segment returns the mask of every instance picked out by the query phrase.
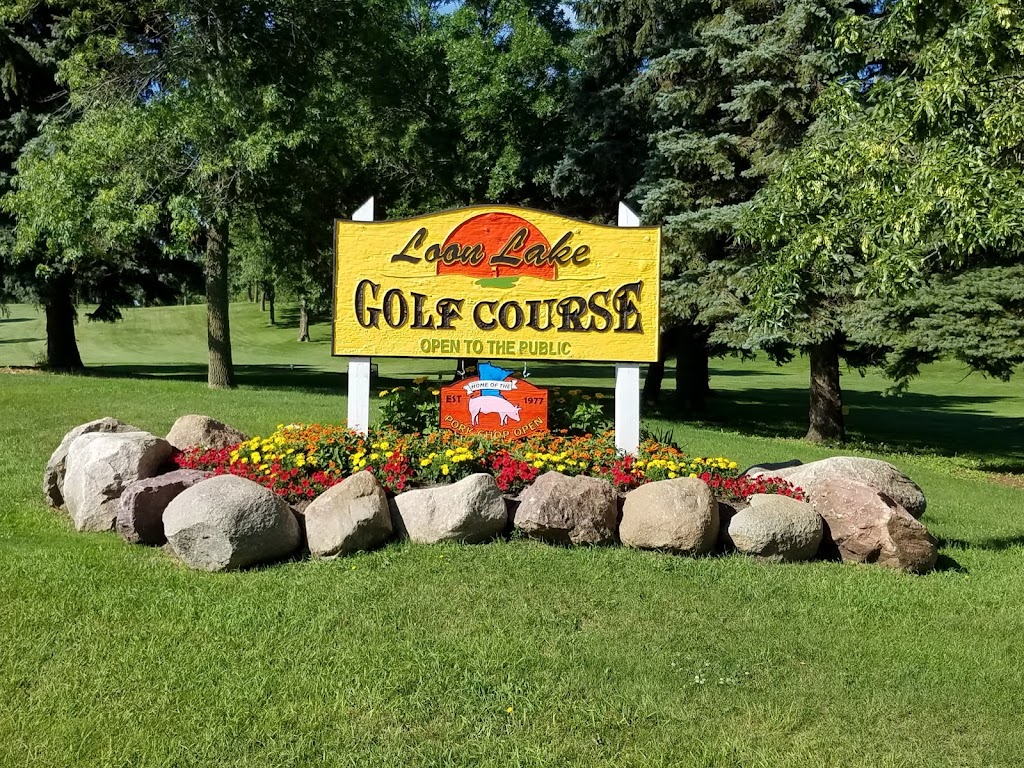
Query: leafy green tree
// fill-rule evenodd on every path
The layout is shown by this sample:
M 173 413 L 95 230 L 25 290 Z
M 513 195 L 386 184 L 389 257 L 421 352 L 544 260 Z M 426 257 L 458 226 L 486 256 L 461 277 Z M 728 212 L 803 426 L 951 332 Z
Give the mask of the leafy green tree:
M 879 322 L 892 322 L 887 368 L 903 384 L 919 362 L 941 354 L 943 338 L 951 341 L 945 349 L 975 367 L 999 374 L 1014 354 L 994 355 L 989 364 L 962 345 L 964 329 L 955 326 L 971 313 L 958 307 L 957 290 L 979 298 L 995 286 L 989 267 L 1016 262 L 1021 255 L 1024 137 L 1022 8 L 999 0 L 973 0 L 966 2 L 897 2 L 880 21 L 849 20 L 841 27 L 840 43 L 877 63 L 861 77 L 833 84 L 819 100 L 819 119 L 798 151 L 791 154 L 753 204 L 743 229 L 761 248 L 752 301 L 761 326 L 783 334 L 801 326 L 807 314 L 820 311 L 824 296 L 885 297 L 872 305 L 882 319 L 874 323 L 861 307 L 848 331 L 880 342 Z M 828 348 L 818 356 L 834 394 L 819 406 L 817 417 L 824 425 L 836 422 L 840 406 L 836 350 Z M 1013 306 L 1002 298 L 987 304 L 1008 310 L 1005 327 L 1014 327 Z M 977 350 L 992 348 L 974 339 Z
M 84 222 L 101 240 L 135 231 L 152 231 L 165 212 L 169 220 L 169 247 L 205 254 L 211 387 L 234 385 L 228 310 L 230 224 L 235 213 L 267 187 L 267 177 L 284 156 L 314 152 L 348 93 L 381 88 L 386 72 L 387 43 L 401 8 L 389 0 L 362 2 L 275 0 L 258 4 L 231 1 L 195 3 L 188 0 L 155 0 L 127 5 L 99 2 L 79 9 L 69 24 L 89 30 L 84 43 L 77 46 L 61 70 L 71 86 L 72 105 L 82 115 L 66 149 L 66 165 L 97 163 L 98 193 L 83 205 L 102 209 L 113 196 L 120 205 L 103 219 L 68 214 L 57 220 L 82 225 L 73 238 L 65 236 L 60 227 L 45 223 L 46 201 L 34 197 L 36 227 L 49 229 L 65 241 L 60 245 L 72 252 L 87 235 Z M 53 163 L 41 155 L 40 166 Z
M 0 7 L 0 124 L 0 196 L 10 191 L 17 161 L 28 144 L 37 137 L 42 124 L 67 104 L 66 92 L 56 80 L 57 62 L 62 50 L 52 31 L 59 12 L 55 5 L 8 3 Z M 13 231 L 17 219 L 11 213 L 5 212 L 0 215 L 0 304 L 15 299 L 37 300 L 43 305 L 46 317 L 48 362 L 55 368 L 67 370 L 81 369 L 82 361 L 75 339 L 74 275 L 66 269 L 38 270 L 38 254 L 15 253 Z
M 572 126 L 568 105 L 571 76 L 577 64 L 575 31 L 557 0 L 466 0 L 453 9 L 436 2 L 414 2 L 412 12 L 402 30 L 402 56 L 394 70 L 403 104 L 394 106 L 390 139 L 395 152 L 378 166 L 377 188 L 390 216 L 485 202 L 551 207 L 551 178 Z

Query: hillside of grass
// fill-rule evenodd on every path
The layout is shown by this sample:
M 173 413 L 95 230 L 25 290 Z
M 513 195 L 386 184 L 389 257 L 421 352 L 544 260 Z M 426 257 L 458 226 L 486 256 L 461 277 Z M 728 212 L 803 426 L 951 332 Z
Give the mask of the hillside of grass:
M 851 427 L 859 442 L 843 450 L 892 460 L 921 484 L 930 502 L 924 521 L 940 540 L 939 569 L 925 578 L 829 562 L 767 567 L 738 556 L 695 560 L 622 549 L 563 549 L 517 540 L 478 546 L 416 546 L 405 542 L 335 562 L 296 562 L 236 574 L 188 572 L 158 550 L 127 546 L 114 534 L 77 534 L 63 514 L 44 507 L 39 489 L 43 465 L 65 431 L 79 423 L 110 414 L 161 435 L 184 413 L 211 413 L 252 434 L 267 434 L 283 421 L 344 421 L 344 360 L 330 359 L 325 325 L 314 327 L 314 344 L 298 345 L 293 327 L 270 328 L 256 306 L 236 305 L 231 316 L 242 387 L 214 392 L 205 387 L 202 307 L 130 310 L 121 325 L 80 325 L 80 341 L 90 376 L 59 376 L 16 369 L 0 376 L 0 766 L 546 766 L 855 767 L 1016 766 L 1024 749 L 1019 713 L 1024 667 L 1016 662 L 1024 624 L 1024 491 L 980 468 L 1011 470 L 1023 462 L 1020 386 L 967 377 L 953 364 L 931 366 L 907 398 L 884 398 L 881 378 L 846 375 Z M 674 436 L 688 453 L 726 455 L 743 464 L 824 457 L 836 451 L 799 442 L 806 406 L 806 366 L 724 361 L 713 365 L 713 411 L 703 422 L 681 421 L 670 409 L 649 411 L 646 425 Z M 41 323 L 32 308 L 18 307 L 0 322 L 0 366 L 26 366 L 41 347 Z M 608 366 L 529 366 L 536 383 L 566 383 L 611 391 Z M 446 361 L 380 360 L 380 384 L 452 370 Z

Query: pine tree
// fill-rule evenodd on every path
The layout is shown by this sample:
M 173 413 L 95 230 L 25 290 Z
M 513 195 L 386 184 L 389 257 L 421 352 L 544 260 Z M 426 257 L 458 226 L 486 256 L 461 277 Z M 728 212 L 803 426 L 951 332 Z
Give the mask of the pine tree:
M 797 146 L 811 123 L 814 101 L 826 83 L 856 66 L 832 44 L 835 22 L 851 14 L 866 12 L 865 4 L 846 0 L 792 0 L 788 2 L 739 0 L 715 4 L 677 3 L 670 21 L 659 26 L 660 37 L 650 43 L 651 62 L 632 87 L 632 96 L 650 104 L 657 127 L 645 175 L 639 188 L 645 220 L 665 223 L 668 242 L 664 262 L 665 276 L 663 304 L 669 323 L 677 327 L 679 384 L 685 404 L 701 409 L 707 389 L 708 357 L 726 351 L 720 327 L 742 309 L 729 285 L 737 280 L 739 267 L 751 261 L 751 250 L 734 236 L 741 212 L 790 150 Z M 813 359 L 834 349 L 834 341 L 825 336 L 811 348 Z M 838 376 L 830 364 L 816 380 L 826 382 Z M 829 436 L 841 438 L 841 429 Z

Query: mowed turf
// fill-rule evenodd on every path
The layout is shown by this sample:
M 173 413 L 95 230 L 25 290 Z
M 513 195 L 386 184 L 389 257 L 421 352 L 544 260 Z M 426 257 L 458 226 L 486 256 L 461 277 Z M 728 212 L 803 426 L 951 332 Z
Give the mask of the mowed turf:
M 922 446 L 920 454 L 883 454 L 920 482 L 930 501 L 924 521 L 942 541 L 940 570 L 924 578 L 831 563 L 768 567 L 737 557 L 692 560 L 618 549 L 559 549 L 516 540 L 477 547 L 392 545 L 378 552 L 332 562 L 298 562 L 243 573 L 212 575 L 186 571 L 157 550 L 126 546 L 114 534 L 76 534 L 63 515 L 43 507 L 39 485 L 45 460 L 68 427 L 109 414 L 161 434 L 184 412 L 211 413 L 249 432 L 266 434 L 282 421 L 343 421 L 343 361 L 326 358 L 327 348 L 297 346 L 292 329 L 267 329 L 252 306 L 238 306 L 233 319 L 245 386 L 233 392 L 210 392 L 200 380 L 202 343 L 169 329 L 196 309 L 138 310 L 121 326 L 82 325 L 83 356 L 109 364 L 97 377 L 0 374 L 0 766 L 463 766 L 1014 766 L 1023 755 L 1020 642 L 1024 632 L 1024 493 L 971 467 L 1019 465 L 1020 386 L 969 379 L 958 388 L 956 366 L 934 367 L 914 390 L 923 401 L 882 400 L 869 379 L 847 378 L 862 399 L 851 412 L 851 427 L 867 442 Z M 715 367 L 715 426 L 650 420 L 652 429 L 671 429 L 689 453 L 728 455 L 742 464 L 834 453 L 781 437 L 799 429 L 801 369 L 734 364 Z M 608 388 L 602 368 L 538 369 L 534 379 Z M 31 320 L 0 324 L 0 365 L 28 362 L 6 354 Z M 384 381 L 444 367 L 415 361 L 381 361 Z M 145 344 L 120 336 L 132 323 L 155 327 Z

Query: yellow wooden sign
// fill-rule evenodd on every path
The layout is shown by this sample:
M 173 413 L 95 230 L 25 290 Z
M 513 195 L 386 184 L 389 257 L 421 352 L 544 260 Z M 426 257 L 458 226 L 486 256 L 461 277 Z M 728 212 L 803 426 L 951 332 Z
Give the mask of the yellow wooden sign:
M 661 229 L 600 226 L 541 212 L 506 206 L 468 208 L 410 219 L 382 222 L 337 221 L 333 353 L 339 356 L 370 357 L 494 358 L 499 359 L 652 362 L 658 359 Z

